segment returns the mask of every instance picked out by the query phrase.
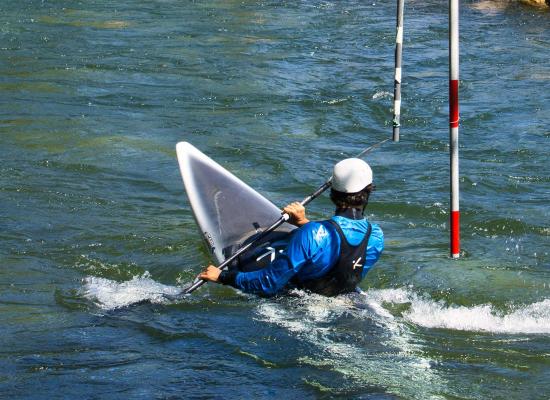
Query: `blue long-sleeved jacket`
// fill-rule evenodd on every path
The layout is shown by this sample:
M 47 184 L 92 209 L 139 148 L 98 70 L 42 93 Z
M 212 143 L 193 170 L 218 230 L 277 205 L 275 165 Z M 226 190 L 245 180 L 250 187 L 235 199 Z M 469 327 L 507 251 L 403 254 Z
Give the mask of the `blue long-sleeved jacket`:
M 326 222 L 309 222 L 293 232 L 291 240 L 281 256 L 276 258 L 269 266 L 260 270 L 249 272 L 240 272 L 236 275 L 233 285 L 244 292 L 255 293 L 270 296 L 281 290 L 293 277 L 301 282 L 321 277 L 328 272 L 337 261 L 340 253 L 340 238 L 335 228 Z M 331 218 L 339 224 L 348 242 L 354 246 L 358 245 L 364 237 L 369 226 L 365 219 L 359 220 L 350 219 L 340 216 L 335 216 Z M 366 254 L 366 261 L 363 268 L 362 279 L 379 258 L 384 248 L 383 232 L 378 225 L 372 223 L 372 232 L 368 244 Z

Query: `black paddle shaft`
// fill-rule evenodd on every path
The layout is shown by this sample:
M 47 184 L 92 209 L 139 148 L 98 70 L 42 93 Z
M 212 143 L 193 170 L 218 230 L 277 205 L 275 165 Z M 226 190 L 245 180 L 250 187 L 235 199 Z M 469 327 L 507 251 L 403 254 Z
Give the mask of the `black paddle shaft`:
M 260 240 L 264 238 L 270 233 L 287 221 L 291 217 L 285 212 L 280 218 L 250 242 L 241 248 L 221 263 L 218 268 L 222 270 L 226 269 L 228 265 L 238 257 L 247 251 Z M 319 196 L 329 188 L 331 187 L 332 181 L 332 176 L 327 181 L 320 186 L 312 193 L 301 201 L 301 205 L 305 206 Z M 197 277 L 194 282 L 187 288 L 182 291 L 182 294 L 186 295 L 191 293 L 207 282 Z M 378 146 L 389 140 L 389 138 L 377 143 L 365 149 L 356 156 L 356 158 L 360 158 Z

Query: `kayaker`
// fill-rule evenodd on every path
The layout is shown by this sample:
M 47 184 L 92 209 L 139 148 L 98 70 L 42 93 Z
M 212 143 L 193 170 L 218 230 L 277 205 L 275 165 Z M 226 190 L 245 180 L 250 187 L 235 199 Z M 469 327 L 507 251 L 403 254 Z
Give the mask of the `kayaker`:
M 384 248 L 383 232 L 380 227 L 367 221 L 363 214 L 368 202 L 370 194 L 374 190 L 372 169 L 365 161 L 355 158 L 349 158 L 341 161 L 334 166 L 330 197 L 336 208 L 335 215 L 329 220 L 314 222 L 307 219 L 304 206 L 297 202 L 287 205 L 283 210 L 290 215 L 289 222 L 299 227 L 293 233 L 289 243 L 282 255 L 278 257 L 265 268 L 250 272 L 240 272 L 234 269 L 222 271 L 211 264 L 199 275 L 201 279 L 233 286 L 245 292 L 269 296 L 276 294 L 290 285 L 327 296 L 331 296 L 354 291 L 357 285 L 378 260 Z

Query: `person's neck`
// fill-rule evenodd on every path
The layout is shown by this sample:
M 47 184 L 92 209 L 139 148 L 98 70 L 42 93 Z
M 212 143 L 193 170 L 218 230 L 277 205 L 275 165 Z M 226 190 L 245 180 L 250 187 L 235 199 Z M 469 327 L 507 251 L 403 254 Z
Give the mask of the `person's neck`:
M 360 208 L 351 207 L 347 208 L 337 208 L 335 212 L 335 215 L 351 219 L 359 220 L 360 219 L 364 219 L 363 212 L 364 211 Z

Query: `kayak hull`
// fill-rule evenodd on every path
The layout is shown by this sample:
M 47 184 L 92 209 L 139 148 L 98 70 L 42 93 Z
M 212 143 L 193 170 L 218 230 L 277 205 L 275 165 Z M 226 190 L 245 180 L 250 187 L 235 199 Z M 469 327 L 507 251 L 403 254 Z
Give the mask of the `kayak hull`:
M 179 142 L 176 147 L 178 161 L 185 189 L 194 217 L 209 250 L 217 263 L 221 263 L 243 245 L 247 243 L 281 217 L 281 210 L 267 199 L 188 142 Z M 239 258 L 232 266 L 245 270 L 260 268 L 279 255 L 281 249 L 287 244 L 291 232 L 296 228 L 292 225 L 284 223 Z

